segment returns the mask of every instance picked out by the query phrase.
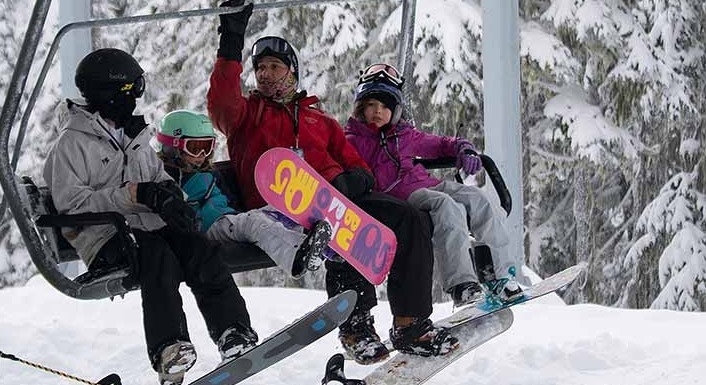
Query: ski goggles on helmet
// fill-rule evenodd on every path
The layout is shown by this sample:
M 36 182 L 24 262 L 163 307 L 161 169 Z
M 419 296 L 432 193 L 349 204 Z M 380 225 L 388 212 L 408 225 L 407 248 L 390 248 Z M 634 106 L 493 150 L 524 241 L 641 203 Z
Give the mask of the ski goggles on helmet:
M 387 80 L 390 84 L 399 88 L 403 85 L 404 79 L 399 71 L 393 66 L 383 63 L 377 63 L 369 66 L 360 72 L 359 80 L 359 84 L 370 82 L 377 80 Z
M 287 57 L 295 54 L 293 49 L 287 41 L 278 37 L 273 36 L 269 37 L 265 37 L 260 39 L 255 42 L 252 48 L 252 56 L 258 58 L 267 54 L 281 55 Z
M 200 137 L 196 138 L 182 137 L 174 137 L 157 132 L 157 139 L 159 143 L 176 148 L 193 157 L 203 156 L 207 157 L 212 154 L 215 147 L 215 137 Z
M 257 63 L 262 57 L 269 56 L 275 57 L 281 60 L 285 65 L 289 66 L 297 79 L 299 78 L 299 69 L 297 57 L 293 47 L 285 39 L 275 36 L 267 36 L 259 39 L 253 44 L 251 56 L 253 67 L 257 69 Z
M 144 76 L 140 76 L 132 82 L 122 84 L 119 89 L 119 93 L 127 93 L 131 94 L 135 98 L 139 98 L 144 94 L 145 88 L 145 80 Z

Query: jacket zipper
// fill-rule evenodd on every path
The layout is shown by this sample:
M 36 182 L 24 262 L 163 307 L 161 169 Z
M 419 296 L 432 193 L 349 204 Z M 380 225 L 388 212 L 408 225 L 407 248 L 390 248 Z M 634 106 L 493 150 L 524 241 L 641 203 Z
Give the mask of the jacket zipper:
M 128 165 L 128 156 L 122 146 L 118 145 L 117 140 L 103 124 L 99 120 L 95 120 L 99 125 L 110 138 L 109 141 L 114 148 L 116 147 L 122 153 L 123 157 L 123 167 L 121 173 L 121 184 L 125 183 L 125 171 Z

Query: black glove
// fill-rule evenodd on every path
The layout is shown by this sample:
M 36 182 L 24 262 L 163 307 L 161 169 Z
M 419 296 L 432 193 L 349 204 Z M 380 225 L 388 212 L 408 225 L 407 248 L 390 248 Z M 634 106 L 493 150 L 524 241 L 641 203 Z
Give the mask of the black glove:
M 245 32 L 248 22 L 253 10 L 254 4 L 250 3 L 240 12 L 224 14 L 219 15 L 220 21 L 220 25 L 217 31 L 221 34 L 217 56 L 230 60 L 242 61 L 242 52 L 244 45 Z M 228 0 L 221 4 L 220 7 L 235 7 L 244 5 L 244 0 Z
M 156 213 L 171 227 L 175 229 L 187 231 L 197 231 L 197 219 L 195 211 L 184 201 L 183 192 L 175 182 L 171 180 L 167 180 L 158 183 L 152 182 L 137 183 L 136 201 L 145 205 L 151 209 Z
M 331 183 L 334 187 L 351 200 L 355 200 L 370 192 L 375 184 L 375 180 L 372 174 L 362 168 L 356 168 L 349 171 L 345 171 L 334 178 Z
M 162 212 L 159 215 L 170 228 L 182 231 L 191 232 L 199 232 L 199 225 L 196 213 L 192 207 L 182 200 L 175 199 L 164 203 Z

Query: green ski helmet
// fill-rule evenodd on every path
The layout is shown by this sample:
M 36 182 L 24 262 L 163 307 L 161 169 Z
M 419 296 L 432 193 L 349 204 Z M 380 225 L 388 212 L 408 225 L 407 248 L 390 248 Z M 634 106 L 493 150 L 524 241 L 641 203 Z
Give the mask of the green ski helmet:
M 215 148 L 215 141 L 216 135 L 210 119 L 206 115 L 187 110 L 175 110 L 165 115 L 159 122 L 159 129 L 152 143 L 161 158 L 167 163 L 171 163 L 183 169 L 190 168 L 182 159 L 182 152 L 195 157 L 205 155 L 208 161 L 204 165 L 209 164 Z

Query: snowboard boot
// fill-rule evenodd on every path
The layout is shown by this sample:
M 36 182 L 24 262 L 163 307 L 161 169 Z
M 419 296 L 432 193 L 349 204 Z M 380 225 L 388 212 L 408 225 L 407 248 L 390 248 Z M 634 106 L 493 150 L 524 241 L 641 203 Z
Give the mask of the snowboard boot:
M 160 385 L 181 385 L 184 379 L 185 374 L 195 363 L 197 358 L 195 348 L 190 342 L 184 341 L 178 341 L 161 349 L 158 360 L 156 364 Z
M 488 290 L 488 300 L 491 302 L 495 302 L 501 304 L 511 303 L 523 298 L 524 294 L 523 291 L 517 282 L 515 276 L 515 268 L 511 266 L 508 270 L 508 274 L 502 277 L 485 283 L 486 287 Z
M 332 233 L 332 228 L 328 222 L 321 220 L 311 229 L 296 253 L 293 264 L 292 271 L 293 278 L 301 278 L 306 271 L 315 271 L 319 269 L 323 263 L 324 259 L 323 252 L 331 239 Z
M 363 312 L 355 313 L 345 322 L 340 326 L 339 335 L 339 339 L 347 353 L 358 363 L 362 365 L 372 364 L 389 358 L 389 351 L 386 346 L 382 343 L 380 338 L 376 332 L 374 326 L 374 317 L 367 311 Z
M 486 298 L 480 285 L 476 282 L 471 281 L 459 284 L 448 290 L 452 297 L 454 305 L 454 307 L 460 307 L 468 305 L 475 305 L 481 302 Z
M 458 348 L 459 343 L 457 338 L 449 334 L 447 329 L 435 326 L 430 319 L 411 318 L 411 322 L 399 322 L 409 317 L 395 317 L 395 324 L 390 331 L 390 339 L 394 348 L 403 353 L 412 354 L 426 357 L 433 356 L 442 356 L 447 354 Z
M 248 326 L 239 323 L 225 330 L 220 337 L 217 342 L 218 349 L 222 360 L 221 364 L 228 362 L 240 356 L 252 348 L 255 347 L 258 340 L 258 336 L 254 330 Z

